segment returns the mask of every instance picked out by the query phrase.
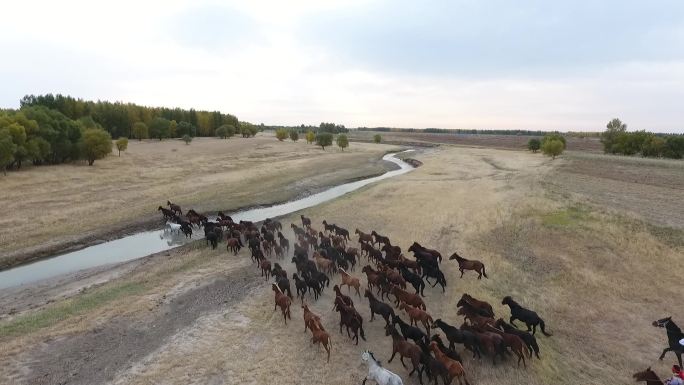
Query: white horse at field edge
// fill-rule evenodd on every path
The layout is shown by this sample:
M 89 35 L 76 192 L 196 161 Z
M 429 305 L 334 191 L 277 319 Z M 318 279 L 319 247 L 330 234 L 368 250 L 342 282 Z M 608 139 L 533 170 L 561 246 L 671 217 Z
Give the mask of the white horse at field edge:
M 178 234 L 181 228 L 181 225 L 179 224 L 168 222 L 167 221 L 165 228 L 165 232 L 175 233 Z
M 369 374 L 363 379 L 362 385 L 365 385 L 366 381 L 369 380 L 375 381 L 378 385 L 403 385 L 402 379 L 396 374 L 382 367 L 379 361 L 377 361 L 373 355 L 373 353 L 367 350 L 363 352 L 361 356 L 362 360 L 368 364 L 369 368 Z

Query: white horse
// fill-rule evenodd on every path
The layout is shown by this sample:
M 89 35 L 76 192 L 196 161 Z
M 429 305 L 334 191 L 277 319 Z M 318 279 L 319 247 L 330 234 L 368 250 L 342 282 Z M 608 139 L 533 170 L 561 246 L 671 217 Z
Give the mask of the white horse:
M 362 361 L 367 363 L 369 367 L 369 374 L 363 379 L 362 385 L 365 385 L 366 381 L 369 380 L 375 381 L 378 385 L 403 385 L 402 379 L 396 374 L 382 367 L 379 361 L 377 361 L 373 355 L 373 353 L 367 350 L 362 353 L 361 357 Z
M 178 234 L 181 228 L 181 225 L 179 224 L 168 222 L 167 221 L 165 228 L 165 232 L 175 233 Z

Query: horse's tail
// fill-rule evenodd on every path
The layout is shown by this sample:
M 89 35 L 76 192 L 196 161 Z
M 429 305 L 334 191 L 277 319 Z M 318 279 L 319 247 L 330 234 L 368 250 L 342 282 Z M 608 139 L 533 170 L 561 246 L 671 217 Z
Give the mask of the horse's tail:
M 482 273 L 485 278 L 488 278 L 488 276 L 487 276 L 484 264 L 482 266 Z
M 543 334 L 548 337 L 552 336 L 552 334 L 545 331 L 545 324 L 543 320 L 544 319 L 539 318 L 540 324 L 540 328 Z
M 244 245 L 241 240 L 240 238 L 242 237 L 238 236 L 237 238 L 239 246 L 242 247 L 244 247 Z

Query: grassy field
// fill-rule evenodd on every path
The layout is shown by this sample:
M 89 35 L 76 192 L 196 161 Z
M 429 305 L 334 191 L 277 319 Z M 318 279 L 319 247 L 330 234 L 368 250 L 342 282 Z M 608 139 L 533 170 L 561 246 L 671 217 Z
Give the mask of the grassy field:
M 534 136 L 462 134 L 433 133 L 415 132 L 383 132 L 361 131 L 350 131 L 349 136 L 351 140 L 371 142 L 375 134 L 380 134 L 384 143 L 399 144 L 436 145 L 445 144 L 491 148 L 523 150 L 527 149 L 527 143 Z M 569 136 L 566 137 L 568 150 L 595 153 L 603 153 L 603 147 L 598 137 L 590 137 L 582 138 Z
M 471 272 L 461 279 L 452 260 L 442 262 L 448 282 L 445 295 L 438 289 L 426 289 L 428 312 L 456 326 L 463 322 L 454 304 L 464 291 L 491 303 L 498 317 L 509 318 L 508 308 L 501 305 L 502 296 L 510 295 L 542 316 L 554 337 L 538 336 L 542 359 L 529 362 L 527 370 L 516 368 L 513 359 L 494 367 L 489 360 L 464 359 L 471 384 L 585 384 L 632 383 L 631 374 L 650 365 L 664 377 L 673 361 L 671 354 L 662 362 L 656 361 L 666 342 L 665 332 L 650 325 L 653 320 L 671 315 L 682 324 L 684 312 L 676 301 L 682 294 L 676 279 L 684 247 L 684 228 L 679 220 L 683 209 L 673 203 L 684 201 L 684 190 L 678 187 L 682 169 L 678 163 L 639 162 L 617 157 L 590 158 L 573 154 L 554 160 L 523 152 L 445 146 L 412 156 L 422 161 L 425 165 L 407 174 L 372 185 L 339 199 L 304 211 L 319 229 L 323 218 L 352 229 L 374 230 L 387 235 L 405 250 L 414 240 L 448 255 L 453 252 L 485 262 L 490 279 L 477 280 Z M 338 315 L 330 310 L 334 293 L 330 289 L 312 306 L 333 338 L 332 362 L 326 365 L 324 355 L 309 345 L 310 333 L 304 333 L 299 306 L 292 306 L 293 322 L 284 327 L 280 314 L 273 311 L 273 294 L 268 283 L 263 281 L 234 303 L 229 301 L 203 314 L 166 338 L 143 358 L 123 362 L 110 380 L 117 384 L 233 384 L 258 383 L 301 384 L 305 383 L 358 384 L 367 372 L 360 362 L 360 352 L 369 347 L 385 364 L 391 351 L 391 339 L 384 336 L 383 321 L 370 322 L 367 300 L 354 297 L 359 311 L 364 316 L 367 341 L 355 346 L 337 331 Z M 41 308 L 0 321 L 0 360 L 6 363 L 0 374 L 21 384 L 39 374 L 29 364 L 39 365 L 45 355 L 77 361 L 83 359 L 77 349 L 63 350 L 59 341 L 88 337 L 127 320 L 127 331 L 162 323 L 170 317 L 183 318 L 184 314 L 167 305 L 179 297 L 221 277 L 260 280 L 245 251 L 237 256 L 196 243 L 170 253 L 157 255 L 136 267 L 130 274 Z M 657 203 L 660 211 L 629 209 L 631 196 Z M 417 383 L 397 360 L 386 366 L 402 376 L 407 384 Z M 606 191 L 623 188 L 627 182 L 630 192 L 601 198 Z M 283 219 L 283 223 L 298 222 L 299 212 Z M 291 273 L 294 269 L 288 261 L 281 263 Z M 132 343 L 131 351 L 142 348 Z M 357 268 L 354 275 L 364 277 Z M 331 284 L 340 283 L 337 275 Z
M 223 140 L 197 137 L 189 146 L 178 140 L 130 142 L 128 150 L 119 157 L 114 155 L 98 161 L 91 168 L 83 163 L 31 168 L 4 176 L 0 185 L 0 204 L 4 209 L 0 224 L 3 230 L 0 236 L 0 267 L 9 265 L 44 254 L 54 253 L 67 246 L 84 244 L 144 227 L 159 226 L 150 219 L 160 217 L 155 208 L 169 200 L 186 208 L 192 207 L 199 211 L 229 210 L 248 206 L 281 202 L 312 190 L 351 179 L 383 172 L 384 168 L 378 158 L 390 147 L 359 143 L 342 152 L 332 147 L 325 151 L 304 142 L 277 142 L 273 136 L 259 134 L 256 138 Z

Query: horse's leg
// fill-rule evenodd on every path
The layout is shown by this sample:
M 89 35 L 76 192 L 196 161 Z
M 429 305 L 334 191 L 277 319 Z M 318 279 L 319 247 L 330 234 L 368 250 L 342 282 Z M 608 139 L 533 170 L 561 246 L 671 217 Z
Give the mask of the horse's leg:
M 509 323 L 513 326 L 517 328 L 517 325 L 513 322 L 515 321 L 515 317 L 512 315 L 509 320 Z
M 665 348 L 659 358 L 659 360 L 663 360 L 664 357 L 667 352 L 672 351 L 674 350 L 670 347 L 666 347 L 668 348 Z
M 462 278 L 464 274 L 464 270 L 465 269 L 461 268 L 459 269 L 461 273 L 460 278 Z
M 393 349 L 392 355 L 391 356 L 389 360 L 388 359 L 388 363 L 391 363 L 396 354 L 397 351 Z
M 478 274 L 479 274 L 477 279 L 480 280 L 482 277 L 482 270 L 480 269 L 481 270 L 477 270 Z

